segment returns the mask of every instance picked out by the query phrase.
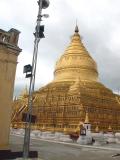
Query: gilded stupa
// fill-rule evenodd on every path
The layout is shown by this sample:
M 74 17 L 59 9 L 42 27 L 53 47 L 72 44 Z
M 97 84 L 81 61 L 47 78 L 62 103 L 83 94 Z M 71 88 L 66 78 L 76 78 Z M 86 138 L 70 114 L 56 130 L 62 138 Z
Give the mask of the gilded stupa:
M 99 80 L 97 67 L 96 63 L 90 55 L 82 43 L 81 38 L 79 32 L 78 26 L 76 26 L 74 34 L 71 39 L 71 41 L 69 45 L 63 54 L 57 62 L 55 68 L 53 81 L 45 86 L 34 92 L 33 107 L 33 114 L 37 116 L 36 123 L 32 126 L 38 129 L 43 130 L 56 131 L 64 131 L 64 128 L 68 132 L 74 132 L 78 126 L 79 122 L 84 123 L 86 115 L 86 112 L 89 117 L 89 123 L 91 123 L 92 129 L 94 132 L 97 124 L 100 131 L 107 131 L 110 124 L 113 131 L 120 131 L 120 100 L 119 96 L 115 94 L 109 89 L 104 86 Z M 13 105 L 13 111 L 12 126 L 20 128 L 20 127 L 24 127 L 24 122 L 22 122 L 22 114 L 27 111 L 28 94 L 21 96 L 22 98 L 15 99 Z

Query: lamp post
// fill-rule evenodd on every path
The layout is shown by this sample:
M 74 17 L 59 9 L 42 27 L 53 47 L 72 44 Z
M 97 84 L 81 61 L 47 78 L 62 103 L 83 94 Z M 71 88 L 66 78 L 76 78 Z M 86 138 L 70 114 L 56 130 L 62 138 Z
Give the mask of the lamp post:
M 44 16 L 48 17 L 46 15 L 42 15 L 42 9 L 46 9 L 49 5 L 49 0 L 38 0 L 38 5 L 39 7 L 37 19 L 37 24 L 35 28 L 35 32 L 34 34 L 35 38 L 34 45 L 33 57 L 32 61 L 32 65 L 28 65 L 24 66 L 24 73 L 26 73 L 26 78 L 30 78 L 29 94 L 28 101 L 28 111 L 26 116 L 25 131 L 24 141 L 23 150 L 23 158 L 25 159 L 29 157 L 29 153 L 30 137 L 31 124 L 32 116 L 32 111 L 33 99 L 33 95 L 35 83 L 36 66 L 37 62 L 38 49 L 38 45 L 40 41 L 41 38 L 44 38 L 44 25 L 40 25 L 41 21 L 43 16 L 46 17 Z

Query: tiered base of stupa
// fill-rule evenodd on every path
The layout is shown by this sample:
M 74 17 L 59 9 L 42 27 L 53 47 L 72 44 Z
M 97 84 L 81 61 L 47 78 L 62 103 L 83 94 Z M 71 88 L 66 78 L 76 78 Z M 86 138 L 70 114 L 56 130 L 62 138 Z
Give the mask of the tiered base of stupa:
M 104 87 L 101 83 L 97 82 L 80 81 L 80 88 L 78 93 L 74 91 L 70 91 L 70 86 L 71 86 L 76 82 L 69 82 L 65 81 L 67 82 L 57 82 L 51 83 L 44 87 L 34 93 L 33 114 L 37 115 L 37 120 L 33 127 L 34 128 L 42 130 L 51 131 L 64 131 L 64 128 L 66 128 L 67 132 L 76 132 L 76 130 L 77 126 L 83 123 L 85 119 L 86 110 L 89 114 L 89 120 L 92 126 L 92 129 L 94 132 L 96 125 L 99 125 L 99 129 L 103 131 L 107 131 L 110 123 L 112 128 L 115 131 L 119 131 L 120 127 L 118 123 L 120 124 L 120 119 L 119 115 L 120 111 L 120 106 L 117 101 L 117 96 L 111 92 L 112 91 Z M 15 100 L 14 105 L 18 104 L 18 111 L 14 112 L 13 118 L 14 117 L 15 117 L 12 122 L 12 126 L 15 127 L 20 128 L 24 128 L 24 124 L 22 121 L 22 113 L 26 112 L 27 110 L 27 96 L 26 96 L 21 99 L 19 99 Z

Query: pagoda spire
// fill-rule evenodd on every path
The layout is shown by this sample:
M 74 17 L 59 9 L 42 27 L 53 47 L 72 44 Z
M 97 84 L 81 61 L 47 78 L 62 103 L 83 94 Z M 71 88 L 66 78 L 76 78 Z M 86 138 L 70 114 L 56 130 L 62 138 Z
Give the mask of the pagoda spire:
M 55 67 L 54 76 L 54 81 L 76 81 L 76 78 L 79 77 L 83 83 L 85 80 L 93 81 L 97 81 L 98 80 L 98 76 L 97 67 L 95 62 L 89 54 L 85 47 L 84 46 L 81 40 L 81 37 L 79 33 L 78 25 L 76 24 L 74 31 L 74 33 L 71 39 L 71 41 L 69 45 L 66 49 L 64 53 L 57 62 Z
M 87 123 L 88 125 L 89 121 L 88 111 L 87 110 L 85 118 L 85 122 L 83 123 Z
M 78 24 L 77 26 L 77 22 L 76 20 L 75 32 L 76 33 L 80 32 L 79 31 Z
M 99 131 L 99 129 L 98 124 L 95 129 L 95 132 L 98 133 Z

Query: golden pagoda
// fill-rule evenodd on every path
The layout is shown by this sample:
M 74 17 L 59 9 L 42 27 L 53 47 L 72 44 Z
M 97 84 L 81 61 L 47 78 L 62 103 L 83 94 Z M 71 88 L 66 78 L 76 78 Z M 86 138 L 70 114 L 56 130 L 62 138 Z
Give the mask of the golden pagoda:
M 86 112 L 85 121 L 84 123 L 87 124 L 89 124 L 89 121 L 88 112 Z
M 120 97 L 112 92 L 112 91 L 104 86 L 99 80 L 97 67 L 96 63 L 90 55 L 84 46 L 80 38 L 78 26 L 76 26 L 74 35 L 72 37 L 70 44 L 57 62 L 55 68 L 53 81 L 45 86 L 34 92 L 33 110 L 33 114 L 37 115 L 37 120 L 35 126 L 38 126 L 38 129 L 42 129 L 43 127 L 47 130 L 53 130 L 54 127 L 56 131 L 64 131 L 64 128 L 67 128 L 67 131 L 74 132 L 77 127 L 79 122 L 84 122 L 85 120 L 86 112 L 89 113 L 89 123 L 91 123 L 92 129 L 94 132 L 96 127 L 96 123 L 98 123 L 99 130 L 107 132 L 110 123 L 113 131 L 120 131 Z M 13 107 L 13 114 L 12 124 L 13 128 L 16 123 L 19 128 L 22 123 L 22 114 L 27 111 L 27 102 L 28 96 L 27 95 L 20 99 L 14 100 Z
M 99 133 L 99 129 L 98 124 L 95 129 L 95 132 L 98 133 Z

